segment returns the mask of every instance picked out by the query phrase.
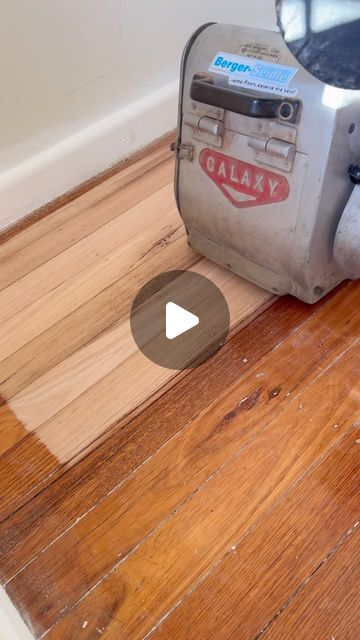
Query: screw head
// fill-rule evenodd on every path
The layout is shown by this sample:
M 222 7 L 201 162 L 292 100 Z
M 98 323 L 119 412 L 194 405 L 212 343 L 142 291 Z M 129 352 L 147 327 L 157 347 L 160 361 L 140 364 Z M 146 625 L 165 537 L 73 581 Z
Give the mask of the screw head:
M 360 184 L 360 164 L 351 164 L 348 170 L 348 173 L 350 177 L 351 182 L 355 184 Z

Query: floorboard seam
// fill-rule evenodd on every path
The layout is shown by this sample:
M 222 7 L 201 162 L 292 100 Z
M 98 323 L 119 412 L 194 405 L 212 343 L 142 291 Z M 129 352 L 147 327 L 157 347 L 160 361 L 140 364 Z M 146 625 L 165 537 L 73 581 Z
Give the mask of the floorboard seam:
M 239 540 L 233 545 L 215 562 L 211 566 L 192 586 L 179 600 L 174 606 L 170 608 L 156 625 L 144 636 L 143 640 L 147 640 L 151 635 L 162 623 L 166 618 L 174 612 L 191 593 L 197 589 L 214 571 L 223 560 L 230 553 L 235 553 L 238 546 L 263 520 L 263 519 L 271 514 L 275 508 L 282 504 L 293 491 L 298 486 L 327 458 L 356 427 L 359 421 L 356 421 L 334 442 L 332 446 L 328 449 L 311 465 L 307 469 L 266 511 L 241 535 Z M 218 475 L 229 462 L 234 460 L 249 445 L 245 445 L 237 454 L 227 461 L 208 478 L 189 496 L 182 502 L 178 504 L 174 510 L 169 514 L 135 546 L 122 558 L 88 590 L 76 602 L 60 611 L 57 621 L 38 638 L 41 640 L 55 627 L 62 618 L 74 609 L 91 593 L 97 588 L 111 575 L 150 538 L 168 522 L 172 519 L 177 512 L 211 481 L 214 477 Z M 48 547 L 41 552 L 38 557 L 54 544 L 52 542 Z
M 266 517 L 270 516 L 273 511 L 283 503 L 284 503 L 293 490 L 297 488 L 309 475 L 314 472 L 331 453 L 334 449 L 338 447 L 342 442 L 356 427 L 358 423 L 355 423 L 335 441 L 331 447 L 311 465 L 308 468 L 274 503 L 256 520 L 256 522 L 243 533 L 235 545 L 232 545 L 228 551 L 225 551 L 221 558 L 212 565 L 207 572 L 203 574 L 179 600 L 174 606 L 170 608 L 152 629 L 144 636 L 142 640 L 148 640 L 151 636 L 174 611 L 179 608 L 182 604 L 204 581 L 214 573 L 217 568 L 230 553 L 236 553 L 238 547 L 248 535 L 250 535 L 261 523 Z
M 360 518 L 352 526 L 352 527 L 346 531 L 337 543 L 326 555 L 316 567 L 300 584 L 293 592 L 284 604 L 271 618 L 264 626 L 255 637 L 254 640 L 259 640 L 276 621 L 288 608 L 296 598 L 303 590 L 315 577 L 319 571 L 324 565 L 325 563 L 329 562 L 338 551 L 347 541 L 351 536 L 356 534 L 356 530 L 360 523 Z
M 5 363 L 7 359 L 13 357 L 16 353 L 47 332 L 55 327 L 75 313 L 79 311 L 90 302 L 116 284 L 126 276 L 121 276 L 118 280 L 104 288 L 91 298 L 76 309 L 59 320 L 21 347 L 8 356 L 4 360 L 0 361 L 0 364 Z M 112 322 L 97 334 L 85 342 L 79 347 L 57 362 L 49 369 L 43 372 L 35 381 L 62 362 L 93 342 L 112 328 L 123 318 L 126 316 L 124 315 Z M 12 377 L 16 375 L 19 369 L 18 369 L 11 374 L 11 375 L 0 382 L 0 386 L 8 382 Z M 202 258 L 194 256 L 196 258 L 189 268 L 193 268 Z M 32 360 L 30 359 L 21 365 L 21 368 L 25 367 Z M 7 400 L 8 404 L 17 394 L 15 394 Z M 31 385 L 26 385 L 18 392 L 21 392 Z M 181 238 L 178 238 L 169 244 L 172 244 Z M 137 267 L 134 268 L 130 271 L 133 272 Z M 146 264 L 146 259 L 145 261 L 140 264 Z M 3 454 L 0 457 L 1 458 Z
M 271 423 L 271 418 L 270 422 L 266 423 L 260 431 L 229 458 L 218 468 L 188 496 L 176 506 L 174 510 L 169 514 L 150 532 L 123 558 L 111 569 L 107 575 L 111 574 L 119 564 L 120 564 L 136 550 L 143 542 L 176 514 L 176 512 L 195 496 L 198 492 L 204 488 L 206 484 L 219 474 L 227 465 L 235 460 L 257 439 L 260 434 L 266 431 Z M 116 491 L 146 464 L 150 462 L 153 457 L 179 435 L 179 431 L 163 444 L 144 461 L 124 478 L 105 495 L 53 540 L 39 553 L 22 567 L 10 578 L 6 581 L 6 585 L 10 583 L 21 572 L 45 552 L 57 541 L 67 533 L 90 513 L 110 495 Z M 360 338 L 349 346 L 323 370 L 322 368 L 317 376 L 306 385 L 305 389 L 299 389 L 297 393 L 291 397 L 295 399 L 313 384 L 342 358 L 351 349 L 360 342 Z M 349 427 L 349 428 L 323 455 L 318 461 L 319 465 L 328 454 L 342 439 L 352 429 L 356 427 L 358 420 Z M 302 475 L 297 482 L 301 482 L 313 468 L 311 465 Z M 283 406 L 278 412 L 279 416 L 287 407 Z M 190 422 L 182 431 L 188 430 L 191 426 L 192 422 Z M 216 399 L 210 406 L 215 403 Z M 203 411 L 206 412 L 208 408 Z
M 64 222 L 60 222 L 57 226 L 51 229 L 28 244 L 24 245 L 21 249 L 22 250 L 29 247 L 40 240 L 44 240 L 47 235 L 51 234 L 64 224 L 73 223 L 75 218 L 78 218 L 85 215 L 88 211 L 97 206 L 107 199 L 114 196 L 117 192 L 125 188 L 129 185 L 166 162 L 169 162 L 169 158 L 151 167 L 137 177 L 133 178 L 106 196 L 101 198 L 93 204 L 89 206 L 85 205 L 83 209 L 76 213 L 77 214 Z M 45 264 L 50 260 L 60 255 L 67 249 L 64 249 L 39 265 L 24 274 L 4 287 L 0 285 L 0 292 L 4 290 L 25 276 L 31 273 L 41 266 Z M 88 237 L 93 233 L 106 226 L 106 225 L 113 220 L 110 220 L 93 231 L 89 232 L 78 241 L 69 246 L 74 246 L 82 240 Z M 154 190 L 145 198 L 150 197 L 162 189 L 163 189 L 172 185 L 172 180 Z M 127 208 L 120 214 L 114 218 L 119 217 L 132 208 L 140 204 L 145 199 L 141 198 L 134 203 L 134 204 Z M 4 258 L 0 258 L 0 263 L 7 260 L 12 257 L 16 256 L 17 252 L 15 252 Z M 56 217 L 56 213 L 63 208 L 61 207 L 48 215 Z M 7 243 L 5 239 L 2 243 L 0 239 L 0 246 Z M 37 220 L 32 224 L 40 223 L 42 220 Z M 72 202 L 76 202 L 76 198 L 72 201 Z M 18 234 L 21 235 L 21 230 Z
M 106 261 L 109 256 L 119 249 L 112 249 L 106 253 L 100 258 L 89 265 L 84 267 L 75 273 L 69 278 L 63 282 L 51 288 L 44 294 L 21 309 L 4 321 L 0 321 L 0 327 L 32 305 L 40 301 L 44 297 L 54 292 L 65 284 L 70 283 L 86 271 L 102 261 Z M 1 293 L 21 280 L 53 260 L 82 242 L 92 235 L 97 233 L 100 229 L 96 229 L 87 235 L 81 238 L 76 242 L 64 249 L 58 254 L 55 255 L 22 276 L 18 278 L 1 289 L 0 292 Z M 146 259 L 147 254 L 155 247 L 153 246 L 138 259 L 139 265 L 136 263 L 130 267 L 126 275 L 118 279 L 122 279 L 129 274 L 138 266 L 146 263 L 147 259 L 151 258 L 152 254 Z M 182 235 L 165 245 L 169 247 L 172 243 L 180 238 L 185 236 L 185 230 Z M 123 215 L 124 212 L 118 216 L 117 216 L 104 225 L 104 227 Z M 128 238 L 128 241 L 138 236 L 138 231 Z M 165 215 L 170 214 L 176 211 L 176 209 L 170 209 Z M 172 235 L 181 228 L 181 224 L 177 229 L 172 232 Z M 147 226 L 151 227 L 153 223 L 151 223 L 144 228 L 146 231 Z M 165 186 L 167 188 L 172 184 L 170 183 Z M 130 207 L 129 210 L 133 208 L 134 207 Z

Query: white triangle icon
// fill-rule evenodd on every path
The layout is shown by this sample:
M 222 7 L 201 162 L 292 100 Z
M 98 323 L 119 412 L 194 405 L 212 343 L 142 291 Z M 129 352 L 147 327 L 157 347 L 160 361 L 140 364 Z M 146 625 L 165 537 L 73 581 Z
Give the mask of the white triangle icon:
M 172 302 L 166 303 L 166 338 L 171 340 L 183 334 L 199 324 L 200 321 L 198 317 L 180 306 Z

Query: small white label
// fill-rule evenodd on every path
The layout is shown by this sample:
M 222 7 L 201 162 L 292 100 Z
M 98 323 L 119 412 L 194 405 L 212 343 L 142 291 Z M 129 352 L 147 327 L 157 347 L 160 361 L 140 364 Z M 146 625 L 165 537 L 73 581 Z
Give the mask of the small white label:
M 210 66 L 208 71 L 227 76 L 229 80 L 229 84 L 290 97 L 297 95 L 299 90 L 288 86 L 298 71 L 298 68 L 281 65 L 249 57 L 244 57 L 223 52 L 219 52 L 215 57 Z

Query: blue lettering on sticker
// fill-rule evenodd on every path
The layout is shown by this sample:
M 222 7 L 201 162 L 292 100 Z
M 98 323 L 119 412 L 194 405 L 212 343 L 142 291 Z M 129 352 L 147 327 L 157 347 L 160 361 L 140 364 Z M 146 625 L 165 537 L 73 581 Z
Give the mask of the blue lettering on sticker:
M 253 70 L 250 66 L 233 62 L 225 59 L 221 56 L 220 56 L 215 60 L 214 65 L 216 67 L 227 68 L 232 73 L 242 73 L 247 72 Z
M 275 66 L 267 64 L 257 64 L 251 71 L 250 75 L 255 78 L 258 78 L 264 80 L 271 81 L 277 84 L 286 85 L 290 80 L 293 74 L 292 70 L 287 70 L 279 66 Z
M 213 69 L 218 68 L 220 73 L 224 72 L 230 75 L 244 74 L 251 77 L 278 85 L 287 86 L 295 74 L 297 70 L 296 68 L 286 67 L 269 63 L 252 60 L 247 65 L 243 58 L 239 58 L 239 62 L 235 62 L 234 59 L 228 59 L 222 55 L 219 55 L 212 64 Z

